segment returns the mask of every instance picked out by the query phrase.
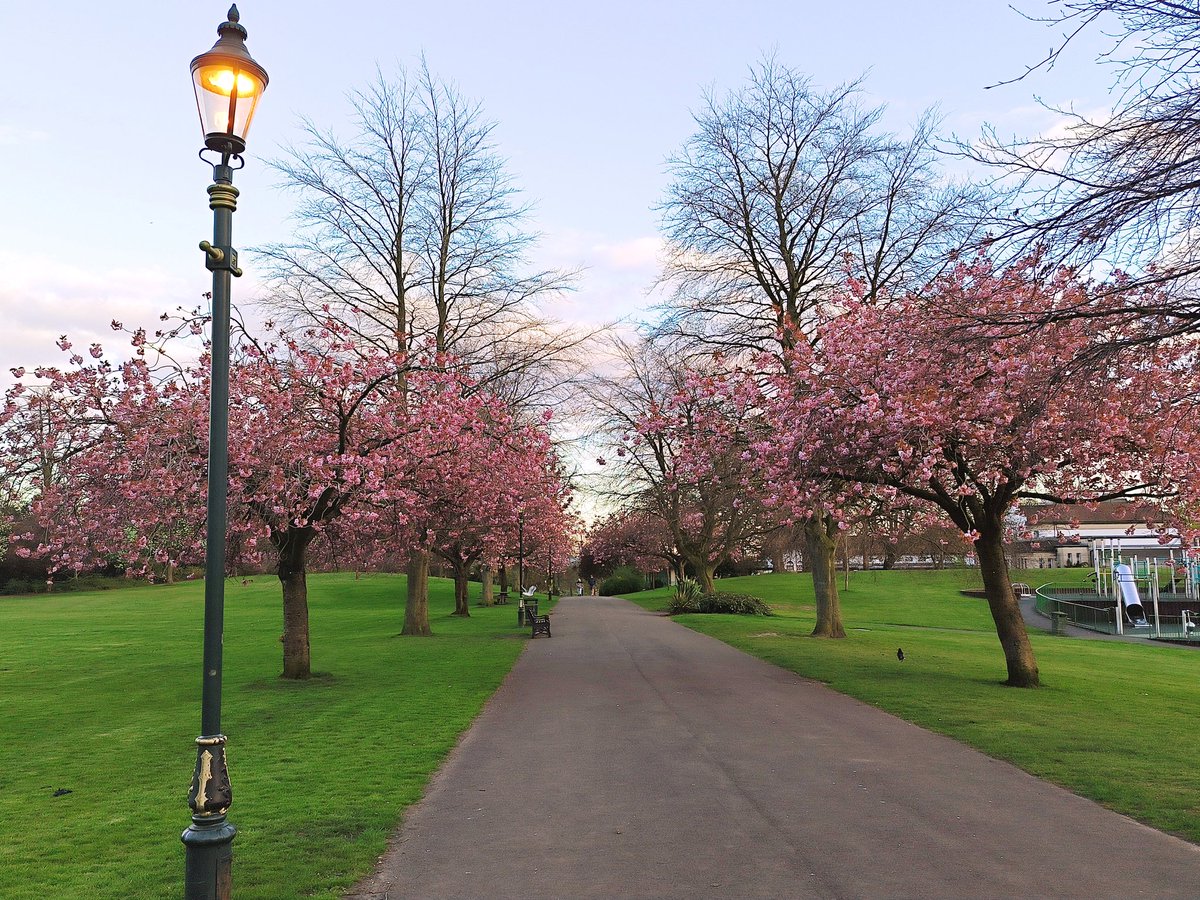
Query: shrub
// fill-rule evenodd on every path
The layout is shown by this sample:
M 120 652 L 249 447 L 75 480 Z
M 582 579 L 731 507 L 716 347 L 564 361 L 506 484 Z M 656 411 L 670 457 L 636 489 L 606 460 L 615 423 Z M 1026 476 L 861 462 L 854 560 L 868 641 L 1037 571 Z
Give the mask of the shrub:
M 697 612 L 704 613 L 739 614 L 744 615 L 772 615 L 769 606 L 761 599 L 752 595 L 720 592 L 716 592 L 700 597 Z
M 618 568 L 600 583 L 599 593 L 604 596 L 613 596 L 638 592 L 644 589 L 644 576 L 640 571 L 628 566 Z
M 672 615 L 685 613 L 700 612 L 699 606 L 702 595 L 700 585 L 692 579 L 684 578 L 677 584 L 669 610 Z

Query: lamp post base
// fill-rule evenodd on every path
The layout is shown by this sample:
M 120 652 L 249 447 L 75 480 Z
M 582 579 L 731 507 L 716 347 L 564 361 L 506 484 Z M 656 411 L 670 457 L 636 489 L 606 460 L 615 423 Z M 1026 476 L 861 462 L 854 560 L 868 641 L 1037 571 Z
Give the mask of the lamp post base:
M 181 839 L 186 849 L 185 872 L 185 900 L 230 900 L 232 892 L 232 842 L 236 834 L 236 827 L 222 815 L 213 817 L 193 817 L 193 824 L 182 833 Z
M 232 883 L 232 842 L 236 834 L 236 827 L 227 820 L 227 812 L 232 802 L 232 791 L 227 770 L 225 751 L 226 737 L 221 734 L 197 737 L 197 762 L 188 799 L 192 812 L 192 824 L 180 835 L 185 847 L 185 900 L 230 900 Z

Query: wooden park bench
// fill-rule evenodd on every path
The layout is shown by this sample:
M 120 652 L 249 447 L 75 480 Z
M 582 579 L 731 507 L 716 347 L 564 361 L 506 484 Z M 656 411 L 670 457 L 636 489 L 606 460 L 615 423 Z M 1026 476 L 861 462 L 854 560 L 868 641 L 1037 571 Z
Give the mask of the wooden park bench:
M 538 615 L 538 601 L 534 593 L 534 589 L 532 588 L 527 592 L 522 592 L 523 606 L 518 608 L 518 612 L 520 617 L 518 623 L 531 627 L 531 639 L 543 632 L 547 637 L 551 636 L 549 620 L 549 615 Z
M 526 611 L 526 621 L 531 627 L 531 639 L 536 638 L 538 634 L 544 634 L 548 637 L 551 637 L 550 618 L 548 614 L 542 615 L 532 614 Z

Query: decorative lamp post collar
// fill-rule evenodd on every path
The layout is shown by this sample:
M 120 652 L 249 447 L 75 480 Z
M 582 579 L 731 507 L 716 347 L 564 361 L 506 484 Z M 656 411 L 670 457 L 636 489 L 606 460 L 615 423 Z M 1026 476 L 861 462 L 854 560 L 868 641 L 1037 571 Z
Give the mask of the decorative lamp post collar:
M 239 22 L 240 16 L 235 4 L 228 12 L 227 21 L 218 26 L 218 39 L 210 50 L 194 58 L 191 63 L 194 88 L 206 147 L 226 157 L 242 153 L 246 146 L 246 136 L 259 99 L 266 88 L 269 80 L 265 69 L 250 56 L 245 46 L 247 31 Z

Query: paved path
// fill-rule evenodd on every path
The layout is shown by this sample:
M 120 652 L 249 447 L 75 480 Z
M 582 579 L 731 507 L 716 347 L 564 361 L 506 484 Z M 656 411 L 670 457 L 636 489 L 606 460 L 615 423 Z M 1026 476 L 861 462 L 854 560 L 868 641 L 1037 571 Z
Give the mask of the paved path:
M 756 659 L 619 599 L 565 597 L 553 614 L 554 638 L 534 641 L 406 820 L 377 873 L 350 896 L 358 898 L 524 898 L 1195 897 L 1200 895 L 1200 848 L 1156 832 L 990 758 Z

